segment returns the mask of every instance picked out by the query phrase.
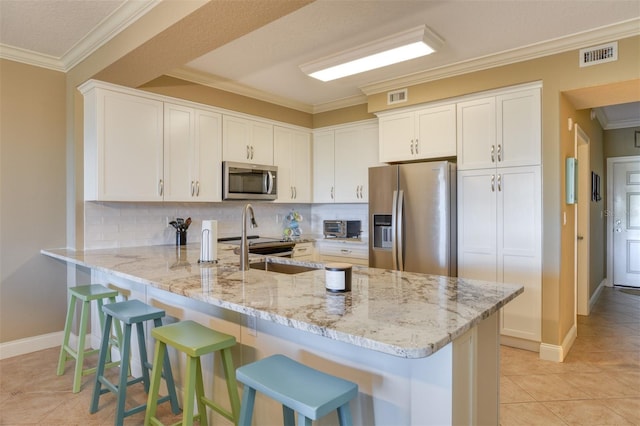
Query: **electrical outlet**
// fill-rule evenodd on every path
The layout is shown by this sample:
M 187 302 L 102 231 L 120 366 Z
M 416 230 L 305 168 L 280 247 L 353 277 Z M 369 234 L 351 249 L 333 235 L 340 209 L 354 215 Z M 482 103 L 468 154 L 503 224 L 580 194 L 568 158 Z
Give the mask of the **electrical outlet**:
M 248 334 L 252 336 L 257 336 L 257 321 L 256 317 L 252 316 L 247 316 L 247 324 Z
M 281 216 L 282 215 L 277 213 L 276 216 L 276 224 L 277 224 L 281 223 L 282 219 Z

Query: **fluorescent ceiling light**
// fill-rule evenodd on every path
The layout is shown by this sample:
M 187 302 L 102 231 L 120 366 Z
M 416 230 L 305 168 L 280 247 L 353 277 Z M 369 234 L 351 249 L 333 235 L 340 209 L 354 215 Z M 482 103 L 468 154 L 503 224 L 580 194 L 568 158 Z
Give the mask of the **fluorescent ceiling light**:
M 418 27 L 359 46 L 300 66 L 301 70 L 307 75 L 323 81 L 329 81 L 412 59 L 430 54 L 439 49 L 444 42 L 424 25 Z

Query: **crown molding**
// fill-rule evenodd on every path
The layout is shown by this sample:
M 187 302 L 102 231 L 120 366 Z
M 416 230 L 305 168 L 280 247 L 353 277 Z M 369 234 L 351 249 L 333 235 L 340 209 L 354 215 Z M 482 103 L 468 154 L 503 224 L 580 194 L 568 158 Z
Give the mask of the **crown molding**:
M 595 108 L 593 111 L 603 130 L 610 130 L 627 128 L 636 127 L 640 127 L 640 118 L 632 118 L 624 120 L 610 121 L 605 112 L 605 108 Z
M 56 57 L 6 45 L 0 43 L 0 58 L 7 59 L 56 71 L 67 72 L 102 46 L 161 2 L 161 0 L 151 0 L 146 2 L 138 2 L 126 1 L 79 41 L 61 57 Z
M 221 90 L 248 97 L 278 105 L 308 113 L 313 113 L 313 107 L 308 104 L 296 101 L 257 89 L 217 76 L 186 67 L 181 67 L 164 74 L 166 75 L 199 84 Z
M 589 30 L 569 36 L 522 47 L 437 68 L 367 85 L 360 87 L 361 91 L 368 96 L 403 87 L 415 85 L 450 77 L 534 59 L 607 42 L 640 35 L 640 19 L 636 18 L 621 23 Z

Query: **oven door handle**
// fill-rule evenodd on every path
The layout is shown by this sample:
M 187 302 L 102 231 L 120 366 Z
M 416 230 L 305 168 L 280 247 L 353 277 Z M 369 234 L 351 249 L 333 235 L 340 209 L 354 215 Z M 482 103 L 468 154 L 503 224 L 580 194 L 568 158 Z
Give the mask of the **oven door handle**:
M 274 181 L 273 174 L 271 171 L 267 171 L 267 187 L 266 192 L 267 194 L 271 194 L 273 193 L 274 185 Z

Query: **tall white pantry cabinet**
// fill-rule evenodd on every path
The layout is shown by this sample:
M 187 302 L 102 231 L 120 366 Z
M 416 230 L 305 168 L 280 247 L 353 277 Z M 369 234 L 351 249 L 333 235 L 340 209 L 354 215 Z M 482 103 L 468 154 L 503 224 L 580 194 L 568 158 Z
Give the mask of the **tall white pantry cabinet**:
M 541 132 L 540 85 L 530 85 L 509 91 L 503 91 L 493 95 L 457 103 L 458 201 L 458 271 L 459 277 L 514 283 L 524 285 L 525 292 L 501 310 L 501 331 L 503 342 L 529 349 L 536 349 L 541 339 L 541 256 L 542 243 L 541 220 Z

